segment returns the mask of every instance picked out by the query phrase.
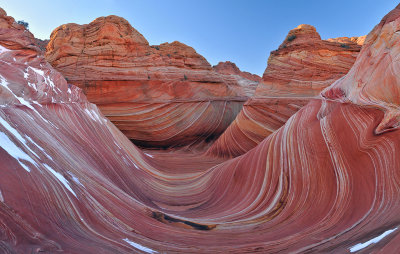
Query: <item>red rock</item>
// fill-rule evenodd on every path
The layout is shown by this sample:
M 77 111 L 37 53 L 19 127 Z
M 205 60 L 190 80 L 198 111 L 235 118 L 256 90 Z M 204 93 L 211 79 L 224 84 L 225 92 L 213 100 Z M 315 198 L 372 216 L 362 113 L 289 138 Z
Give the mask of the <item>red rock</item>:
M 362 46 L 354 42 L 350 37 L 347 41 L 343 38 L 337 41 L 327 40 L 322 40 L 314 27 L 309 25 L 301 25 L 290 31 L 284 42 L 280 46 L 278 50 L 271 52 L 268 62 L 268 66 L 263 75 L 263 83 L 258 86 L 255 97 L 269 96 L 272 92 L 268 91 L 275 88 L 280 93 L 293 93 L 299 96 L 312 96 L 317 95 L 323 89 L 328 86 L 348 72 L 352 66 Z
M 219 62 L 217 65 L 213 66 L 213 68 L 216 72 L 227 75 L 236 75 L 240 76 L 249 80 L 253 80 L 254 81 L 259 82 L 262 80 L 260 76 L 247 72 L 242 72 L 236 65 L 236 64 L 229 61 L 225 61 L 227 62 Z
M 120 130 L 137 144 L 144 146 L 164 147 L 189 145 L 211 141 L 221 134 L 237 115 L 246 99 L 253 94 L 257 83 L 234 75 L 222 75 L 214 71 L 209 63 L 191 47 L 179 42 L 166 43 L 156 46 L 150 46 L 145 38 L 124 19 L 116 16 L 100 17 L 87 25 L 67 24 L 54 29 L 47 47 L 46 58 L 53 67 L 62 73 L 70 83 L 82 88 L 88 99 L 99 106 L 101 110 Z
M 3 60 L 1 69 L 0 104 L 4 105 L 15 104 L 26 105 L 33 110 L 34 106 L 28 104 L 36 103 L 40 104 L 64 102 L 78 102 L 85 97 L 76 87 L 68 86 L 61 74 L 56 71 L 47 63 L 43 57 L 38 57 L 41 53 L 32 34 L 22 25 L 17 24 L 13 18 L 6 15 L 5 11 L 0 8 L 0 50 Z M 54 82 L 58 82 L 59 86 L 54 86 Z
M 399 128 L 400 114 L 399 107 L 400 103 L 399 82 L 398 71 L 399 65 L 396 57 L 399 53 L 400 47 L 398 41 L 398 29 L 400 26 L 400 19 L 398 18 L 400 11 L 397 7 L 384 18 L 378 26 L 369 34 L 365 40 L 365 44 L 354 66 L 344 78 L 339 80 L 324 90 L 321 94 L 325 98 L 345 103 L 350 103 L 366 107 L 371 107 L 378 108 L 384 112 L 383 118 L 375 130 L 375 134 L 381 134 L 385 132 L 394 130 Z
M 327 41 L 332 42 L 337 42 L 345 44 L 350 44 L 355 43 L 362 46 L 364 43 L 366 36 L 361 36 L 359 37 L 343 37 L 333 38 L 327 39 Z
M 47 45 L 49 42 L 49 40 L 44 40 L 36 38 L 35 37 L 35 42 L 38 46 L 39 48 L 43 53 L 44 54 L 46 50 Z
M 309 102 L 311 98 L 319 94 L 322 90 L 347 73 L 352 66 L 361 48 L 362 43 L 365 37 L 344 37 L 326 40 L 322 40 L 314 27 L 309 25 L 301 25 L 290 31 L 278 50 L 272 52 L 268 60 L 268 65 L 263 76 L 263 81 L 258 85 L 254 96 L 245 103 L 243 109 L 221 137 L 208 149 L 208 154 L 226 157 L 234 157 L 242 154 L 253 148 L 269 135 L 281 127 L 292 115 Z
M 209 157 L 195 157 L 181 153 L 142 153 L 109 121 L 103 116 L 95 105 L 88 102 L 74 86 L 69 87 L 58 72 L 44 62 L 38 51 L 24 47 L 31 37 L 14 36 L 22 43 L 8 41 L 16 29 L 0 30 L 0 99 L 0 159 L 1 163 L 0 200 L 1 250 L 5 253 L 59 252 L 72 253 L 130 253 L 134 252 L 157 253 L 269 253 L 292 252 L 301 253 L 396 252 L 399 248 L 400 175 L 398 171 L 400 163 L 399 119 L 395 118 L 399 103 L 399 71 L 397 59 L 400 53 L 400 45 L 397 32 L 400 28 L 400 5 L 369 33 L 357 61 L 347 75 L 325 90 L 296 113 L 279 129 L 246 154 L 222 163 Z M 8 18 L 0 8 L 0 23 Z M 37 89 L 30 88 L 33 82 Z

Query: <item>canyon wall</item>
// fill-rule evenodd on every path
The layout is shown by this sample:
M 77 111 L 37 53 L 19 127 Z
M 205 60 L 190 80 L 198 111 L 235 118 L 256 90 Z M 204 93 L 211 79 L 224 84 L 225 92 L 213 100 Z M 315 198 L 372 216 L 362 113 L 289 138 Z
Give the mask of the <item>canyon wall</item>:
M 296 112 L 329 85 L 346 74 L 353 65 L 360 50 L 365 37 L 345 37 L 323 40 L 312 25 L 301 25 L 290 31 L 285 39 L 278 49 L 272 52 L 268 60 L 268 65 L 254 95 L 245 103 L 243 108 L 234 121 L 212 146 L 208 149 L 208 154 L 225 157 L 233 157 L 243 154 L 253 148 L 269 135 L 278 129 Z
M 100 17 L 87 25 L 66 24 L 54 29 L 47 47 L 46 59 L 53 67 L 64 75 L 68 82 L 81 88 L 90 102 L 95 103 L 100 109 L 120 130 L 137 144 L 147 147 L 160 147 L 183 146 L 208 143 L 220 135 L 234 119 L 249 96 L 253 95 L 258 82 L 236 75 L 224 74 L 214 71 L 209 63 L 191 47 L 177 41 L 154 46 L 150 46 L 146 39 L 123 18 L 115 16 Z
M 29 32 L 19 26 L 0 8 L 0 159 L 1 163 L 0 192 L 0 249 L 5 253 L 65 252 L 70 253 L 270 253 L 286 252 L 343 253 L 360 251 L 390 253 L 400 249 L 399 233 L 400 189 L 400 158 L 399 117 L 400 71 L 398 58 L 400 54 L 400 5 L 379 23 L 366 38 L 363 48 L 349 73 L 325 89 L 296 113 L 280 128 L 244 155 L 224 162 L 211 157 L 184 158 L 177 153 L 171 153 L 161 158 L 157 153 L 144 153 L 128 140 L 100 111 L 96 105 L 89 103 L 80 89 L 67 83 L 42 57 Z

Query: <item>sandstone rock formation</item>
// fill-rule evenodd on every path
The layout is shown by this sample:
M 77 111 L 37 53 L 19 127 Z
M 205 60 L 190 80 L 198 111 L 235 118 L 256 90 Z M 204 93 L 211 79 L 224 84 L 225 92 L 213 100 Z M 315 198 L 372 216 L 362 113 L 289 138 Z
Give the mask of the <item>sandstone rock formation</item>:
M 49 40 L 44 40 L 36 38 L 35 37 L 35 42 L 36 44 L 43 53 L 43 55 L 46 51 L 47 44 L 49 43 Z
M 347 73 L 352 66 L 361 48 L 362 43 L 365 37 L 345 37 L 323 40 L 312 25 L 301 25 L 289 32 L 286 38 L 276 51 L 271 52 L 266 69 L 263 76 L 263 81 L 259 84 L 253 97 L 247 101 L 235 120 L 209 150 L 207 153 L 224 157 L 234 157 L 242 154 L 253 148 L 265 138 L 283 125 L 292 115 L 309 102 L 311 98 L 319 94 L 322 90 Z
M 6 46 L 11 49 L 18 49 L 27 51 L 32 50 L 38 51 L 38 49 L 33 36 L 23 25 L 19 24 L 15 21 L 13 17 L 7 16 L 5 11 L 0 8 L 0 16 L 2 17 L 0 20 L 0 33 L 3 37 L 2 44 Z
M 366 38 L 366 36 L 361 36 L 359 37 L 343 37 L 333 38 L 327 39 L 327 41 L 332 42 L 337 42 L 347 44 L 355 43 L 361 46 L 363 45 Z M 345 47 L 347 46 L 342 46 L 342 45 L 340 46 Z
M 213 66 L 213 69 L 217 72 L 227 75 L 236 75 L 240 76 L 249 80 L 252 80 L 257 82 L 261 82 L 262 78 L 259 76 L 258 75 L 247 72 L 242 72 L 236 65 L 236 64 L 229 61 L 225 61 L 227 62 L 219 62 L 217 65 Z
M 257 83 L 235 75 L 223 75 L 214 71 L 209 63 L 191 47 L 179 42 L 166 43 L 156 46 L 150 46 L 146 39 L 124 19 L 116 16 L 100 17 L 87 25 L 67 24 L 56 28 L 47 47 L 46 58 L 52 66 L 63 74 L 69 82 L 81 88 L 90 102 L 97 104 L 102 112 L 126 135 L 137 144 L 144 146 L 168 147 L 179 145 L 188 145 L 211 141 L 222 133 L 233 120 L 248 97 L 254 93 Z
M 297 94 L 300 96 L 312 96 L 316 95 L 323 89 L 347 73 L 353 64 L 361 48 L 360 43 L 362 39 L 358 41 L 354 37 L 347 40 L 343 38 L 339 39 L 322 40 L 314 27 L 309 25 L 301 25 L 289 32 L 284 42 L 280 45 L 278 50 L 271 52 L 268 62 L 268 66 L 263 75 L 263 83 L 257 87 L 256 97 L 269 96 L 270 90 L 276 88 L 281 93 Z
M 16 23 L 13 17 L 7 16 L 5 11 L 0 8 L 0 51 L 2 58 L 0 80 L 1 78 L 0 95 L 0 101 L 1 105 L 6 106 L 10 104 L 19 104 L 27 107 L 34 111 L 36 106 L 28 104 L 41 104 L 66 102 L 70 103 L 74 102 L 78 102 L 85 97 L 78 88 L 68 85 L 62 75 L 51 68 L 44 58 L 39 56 L 41 53 L 40 48 L 37 46 L 35 37 L 22 25 Z M 58 86 L 54 86 L 54 82 L 58 83 Z
M 399 249 L 400 169 L 400 136 L 398 115 L 400 86 L 398 60 L 400 53 L 400 5 L 370 32 L 354 66 L 345 77 L 337 81 L 295 114 L 279 129 L 246 154 L 222 163 L 208 157 L 190 158 L 182 168 L 182 159 L 170 153 L 161 158 L 158 153 L 146 154 L 133 145 L 114 125 L 103 116 L 95 105 L 88 102 L 78 88 L 69 85 L 30 45 L 31 38 L 8 21 L 9 17 L 0 9 L 0 146 L 1 175 L 0 180 L 0 246 L 3 253 L 61 252 L 70 253 L 262 253 L 294 252 L 299 253 L 346 253 L 359 251 L 390 253 Z

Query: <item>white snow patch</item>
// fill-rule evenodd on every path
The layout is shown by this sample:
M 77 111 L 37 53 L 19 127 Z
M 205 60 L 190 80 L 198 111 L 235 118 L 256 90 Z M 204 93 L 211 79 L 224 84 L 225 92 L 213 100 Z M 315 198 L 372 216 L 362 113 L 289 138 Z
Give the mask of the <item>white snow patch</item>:
M 36 101 L 32 101 L 32 103 L 41 107 L 44 107 Z
M 76 177 L 73 173 L 69 172 L 68 172 L 74 182 L 82 186 L 83 187 L 85 187 L 80 181 L 78 177 Z
M 147 153 L 143 153 L 146 155 L 152 158 L 155 158 L 153 156 Z
M 49 76 L 45 76 L 44 71 L 40 69 L 39 69 L 29 66 L 28 68 L 32 69 L 32 70 L 38 74 L 43 77 L 45 83 L 49 85 L 53 88 L 53 90 L 56 94 L 60 91 L 62 91 L 57 87 L 55 87 L 55 85 L 51 78 Z M 25 75 L 24 73 L 24 76 L 26 79 Z M 53 98 L 52 99 L 53 101 Z
M 6 48 L 1 45 L 0 46 L 0 54 L 4 53 L 5 52 L 10 51 L 10 50 Z
M 33 159 L 33 158 L 26 153 L 19 147 L 4 133 L 0 133 L 0 147 L 1 147 L 10 155 L 19 161 L 22 167 L 28 172 L 30 172 L 30 170 L 25 161 L 31 162 L 33 165 L 38 166 L 36 162 Z M 36 156 L 38 155 L 28 147 L 27 144 L 26 140 L 19 134 L 17 130 L 10 126 L 8 122 L 6 122 L 1 116 L 0 118 L 0 124 L 4 126 L 7 130 L 9 132 L 22 143 L 25 147 L 27 149 Z
M 8 83 L 6 79 L 2 76 L 0 74 L 0 78 L 1 80 L 0 85 L 1 85 L 10 91 L 19 102 L 21 104 L 26 106 L 31 109 L 36 113 L 37 113 L 40 118 L 47 123 L 52 125 L 53 126 L 58 129 L 59 128 L 55 126 L 43 117 L 41 115 L 30 103 L 23 98 L 18 96 L 14 94 L 10 88 L 8 87 Z M 38 104 L 37 102 L 33 101 L 34 104 Z
M 21 97 L 19 97 L 13 93 L 13 92 L 8 86 L 9 83 L 7 81 L 2 75 L 0 75 L 1 83 L 0 81 L 1 86 L 2 86 L 8 90 L 9 92 L 13 94 L 15 98 L 17 98 L 18 101 L 22 104 L 32 109 L 34 108 L 26 101 L 26 100 Z
M 0 133 L 0 147 L 6 151 L 9 155 L 13 157 L 20 162 L 21 166 L 28 172 L 30 172 L 30 171 L 29 167 L 22 161 L 28 161 L 37 166 L 36 162 L 33 161 L 32 158 L 21 149 L 12 142 L 8 137 L 8 136 L 3 133 Z
M 99 122 L 102 122 L 102 118 L 100 116 L 96 111 L 92 109 L 91 111 L 92 113 Z
M 156 253 L 158 252 L 151 249 L 139 244 L 132 241 L 127 238 L 123 239 L 123 240 L 128 243 L 135 248 L 143 251 L 147 253 Z
M 61 174 L 57 172 L 49 166 L 47 164 L 43 164 L 46 168 L 47 169 L 64 185 L 76 198 L 77 196 L 75 192 L 74 192 L 70 186 L 70 184 L 66 178 Z
M 2 124 L 7 130 L 8 131 L 12 134 L 20 141 L 24 143 L 26 143 L 25 139 L 20 135 L 18 131 L 14 128 L 6 121 L 1 117 L 0 118 L 0 124 Z
M 91 113 L 91 111 L 89 111 L 86 107 L 84 111 L 88 114 L 86 115 L 90 115 L 89 116 L 92 120 L 96 121 L 96 120 Z
M 42 151 L 42 152 L 48 159 L 53 161 L 53 158 L 49 155 L 47 153 L 44 148 L 39 145 L 33 140 L 28 136 L 25 135 L 25 139 L 26 138 L 34 145 L 39 149 Z
M 28 68 L 32 69 L 34 71 L 40 75 L 44 77 L 44 71 L 30 66 Z
M 399 228 L 397 227 L 393 229 L 391 229 L 386 231 L 380 235 L 366 242 L 357 244 L 350 248 L 350 252 L 355 252 L 365 248 L 372 244 L 377 243 L 383 239 L 385 237 L 393 232 Z
M 32 105 L 22 97 L 19 97 L 15 95 L 15 96 L 19 101 L 22 105 L 24 105 L 29 108 L 33 110 L 34 111 L 36 111 Z
M 100 116 L 96 111 L 92 109 L 90 110 L 86 108 L 85 107 L 85 112 L 88 114 L 91 119 L 98 122 L 103 123 L 103 119 Z M 106 122 L 105 120 L 104 122 Z
M 33 144 L 43 152 L 45 152 L 45 150 L 34 141 L 28 136 L 26 135 L 24 135 L 25 137 L 26 138 Z
M 29 118 L 34 121 L 34 118 L 32 116 L 28 115 L 27 114 L 28 118 Z
M 4 198 L 0 189 L 0 201 L 4 203 Z
M 28 86 L 29 86 L 35 89 L 36 90 L 38 90 L 36 85 L 37 84 L 33 83 L 28 82 Z

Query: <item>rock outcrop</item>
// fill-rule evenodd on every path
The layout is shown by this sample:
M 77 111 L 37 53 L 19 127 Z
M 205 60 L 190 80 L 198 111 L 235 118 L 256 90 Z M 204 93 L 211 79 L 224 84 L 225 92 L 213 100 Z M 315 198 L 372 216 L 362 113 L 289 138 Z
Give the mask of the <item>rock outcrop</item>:
M 99 106 L 100 110 L 126 135 L 138 145 L 160 147 L 183 146 L 209 142 L 217 137 L 226 129 L 236 116 L 247 98 L 253 94 L 258 83 L 235 75 L 223 75 L 214 71 L 209 63 L 191 47 L 179 42 L 166 43 L 156 46 L 150 46 L 146 39 L 124 19 L 116 16 L 100 17 L 87 25 L 67 24 L 54 29 L 47 47 L 46 58 L 52 66 L 63 74 L 69 82 L 81 88 L 89 100 Z
M 358 37 L 343 37 L 333 38 L 327 39 L 327 41 L 332 42 L 337 42 L 346 44 L 350 44 L 355 43 L 362 46 L 363 45 L 366 38 L 366 36 L 362 36 Z M 345 47 L 347 46 L 342 46 L 342 45 L 340 46 Z
M 259 76 L 258 75 L 247 72 L 244 72 L 239 69 L 236 65 L 236 64 L 229 61 L 224 61 L 226 62 L 219 62 L 217 65 L 213 66 L 213 68 L 216 72 L 227 75 L 236 75 L 240 76 L 249 80 L 252 80 L 257 82 L 261 82 L 262 78 Z
M 68 253 L 257 253 L 344 253 L 360 251 L 390 253 L 399 250 L 400 173 L 400 144 L 399 117 L 400 71 L 398 59 L 400 55 L 400 5 L 384 18 L 367 37 L 363 48 L 353 67 L 345 77 L 337 81 L 293 115 L 282 127 L 242 156 L 223 162 L 207 157 L 188 157 L 185 164 L 181 153 L 144 153 L 136 147 L 108 120 L 103 116 L 95 105 L 88 102 L 78 88 L 68 84 L 39 54 L 30 44 L 33 38 L 6 20 L 11 20 L 0 8 L 0 158 L 1 166 L 0 189 L 0 246 L 3 253 L 63 252 Z
M 45 54 L 47 45 L 49 42 L 49 40 L 48 39 L 44 40 L 36 38 L 35 37 L 35 42 L 39 48 L 43 53 L 44 54 Z
M 272 52 L 268 60 L 268 65 L 263 76 L 263 81 L 259 84 L 253 97 L 248 100 L 234 121 L 227 130 L 213 145 L 207 152 L 210 154 L 226 157 L 234 157 L 242 154 L 253 148 L 269 135 L 278 129 L 296 112 L 329 85 L 346 74 L 352 66 L 360 50 L 365 37 L 345 37 L 323 40 L 312 25 L 301 25 L 290 31 L 284 41 L 277 50 Z
M 18 24 L 13 17 L 7 16 L 5 11 L 0 8 L 0 17 L 1 15 L 0 24 L 0 35 L 2 35 L 2 45 L 3 45 L 10 49 L 15 49 L 24 50 L 25 52 L 30 51 L 38 51 L 39 49 L 35 41 L 34 37 L 22 24 Z
M 299 96 L 313 96 L 318 94 L 323 89 L 328 86 L 348 72 L 352 66 L 361 48 L 361 46 L 354 37 L 347 40 L 343 38 L 339 39 L 322 40 L 314 27 L 309 25 L 301 25 L 289 32 L 284 42 L 280 45 L 278 50 L 271 52 L 268 62 L 268 66 L 263 75 L 263 84 L 259 85 L 256 92 L 255 97 L 269 96 L 271 94 L 270 90 L 275 88 L 280 93 L 296 94 Z

